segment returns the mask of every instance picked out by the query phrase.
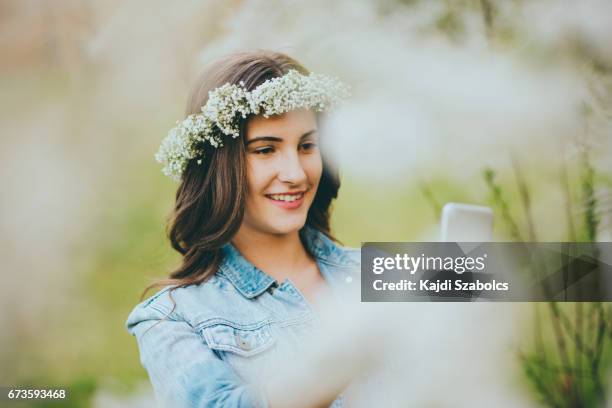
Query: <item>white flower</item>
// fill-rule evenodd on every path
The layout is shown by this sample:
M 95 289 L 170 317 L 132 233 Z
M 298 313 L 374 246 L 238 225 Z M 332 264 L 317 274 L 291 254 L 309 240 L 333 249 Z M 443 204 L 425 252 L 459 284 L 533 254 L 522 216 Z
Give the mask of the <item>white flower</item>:
M 249 115 L 257 115 L 261 113 L 265 117 L 302 108 L 320 111 L 329 110 L 343 99 L 349 97 L 349 88 L 338 80 L 324 75 L 313 74 L 303 75 L 295 70 L 290 70 L 285 76 L 269 79 L 250 92 L 245 89 L 242 81 L 237 85 L 227 83 L 209 92 L 208 102 L 201 108 L 201 113 L 190 115 L 182 121 L 177 121 L 177 125 L 167 134 L 155 156 L 156 160 L 164 165 L 162 172 L 178 182 L 191 159 L 197 159 L 197 163 L 201 164 L 204 158 L 203 143 L 207 142 L 215 148 L 223 146 L 222 134 L 234 138 L 239 136 L 239 118 L 245 118 Z

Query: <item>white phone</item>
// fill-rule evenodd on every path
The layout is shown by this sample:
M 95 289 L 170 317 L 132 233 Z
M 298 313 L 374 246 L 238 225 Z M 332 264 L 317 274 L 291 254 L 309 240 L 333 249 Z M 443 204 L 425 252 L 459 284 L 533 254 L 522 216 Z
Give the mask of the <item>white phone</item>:
M 446 242 L 491 242 L 493 234 L 493 212 L 491 208 L 483 206 L 459 203 L 447 203 L 443 208 L 441 222 L 441 241 Z

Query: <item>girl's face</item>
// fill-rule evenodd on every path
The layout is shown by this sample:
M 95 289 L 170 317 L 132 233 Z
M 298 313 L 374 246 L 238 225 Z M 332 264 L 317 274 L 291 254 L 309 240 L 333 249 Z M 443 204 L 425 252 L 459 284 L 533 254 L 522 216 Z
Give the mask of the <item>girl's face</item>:
M 260 116 L 253 117 L 247 124 L 246 136 L 248 194 L 242 228 L 270 234 L 286 234 L 301 229 L 306 222 L 307 214 L 315 196 L 322 172 L 322 161 L 319 148 L 316 117 L 314 112 L 303 108 L 267 118 Z

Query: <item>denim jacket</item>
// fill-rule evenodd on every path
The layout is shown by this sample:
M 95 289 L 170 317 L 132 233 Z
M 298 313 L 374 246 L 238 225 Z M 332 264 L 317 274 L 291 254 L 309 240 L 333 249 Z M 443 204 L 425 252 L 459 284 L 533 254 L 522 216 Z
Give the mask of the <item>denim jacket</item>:
M 312 332 L 317 324 L 317 317 L 309 304 L 289 279 L 279 283 L 245 259 L 232 244 L 228 243 L 222 248 L 224 256 L 217 272 L 203 283 L 173 290 L 172 297 L 177 305 L 171 313 L 173 304 L 168 295 L 170 285 L 139 304 L 133 309 L 126 322 L 127 331 L 137 338 L 141 363 L 147 371 L 158 401 L 165 407 L 267 407 L 267 402 L 261 388 L 246 380 L 261 360 L 276 352 L 299 349 L 301 336 Z M 303 242 L 314 256 L 323 277 L 332 291 L 346 285 L 358 285 L 360 251 L 338 246 L 322 233 L 306 225 L 301 231 Z M 341 394 L 331 405 L 335 408 L 344 406 L 344 399 Z

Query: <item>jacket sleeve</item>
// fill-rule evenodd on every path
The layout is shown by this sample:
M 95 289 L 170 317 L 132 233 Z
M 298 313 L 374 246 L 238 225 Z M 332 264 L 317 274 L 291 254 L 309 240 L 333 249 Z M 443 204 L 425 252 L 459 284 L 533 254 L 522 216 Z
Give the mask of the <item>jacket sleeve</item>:
M 137 338 L 141 363 L 147 371 L 156 396 L 163 407 L 181 408 L 220 407 L 268 407 L 267 402 L 262 391 L 253 386 L 242 381 L 229 364 L 220 359 L 216 353 L 208 347 L 203 337 L 196 332 L 190 324 L 172 315 L 163 318 L 168 314 L 155 305 L 142 303 L 132 311 L 126 323 L 127 330 Z

